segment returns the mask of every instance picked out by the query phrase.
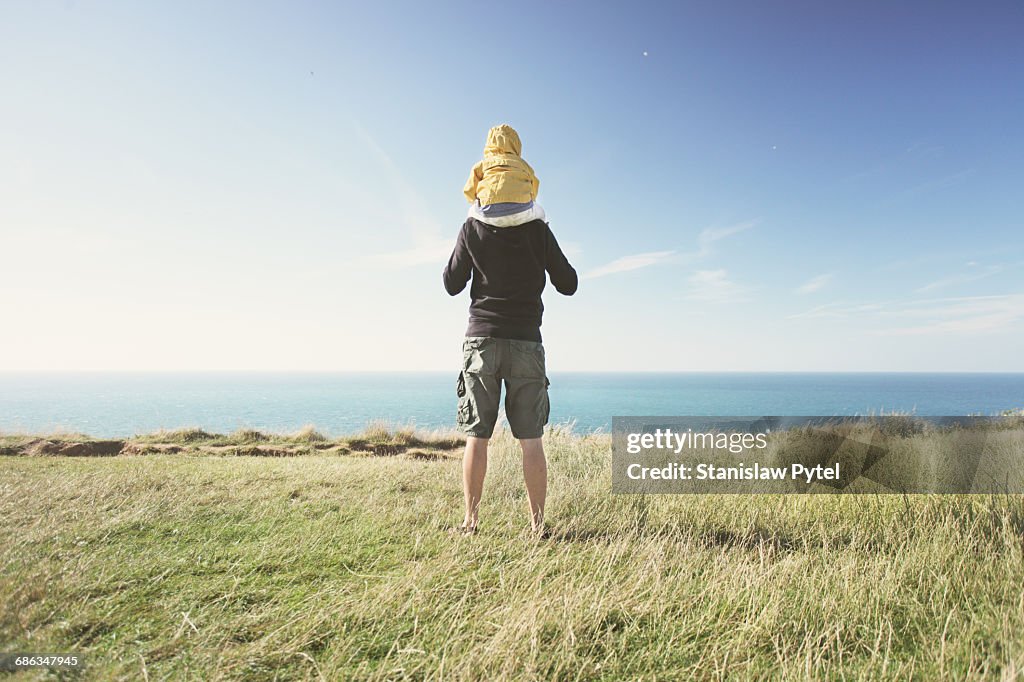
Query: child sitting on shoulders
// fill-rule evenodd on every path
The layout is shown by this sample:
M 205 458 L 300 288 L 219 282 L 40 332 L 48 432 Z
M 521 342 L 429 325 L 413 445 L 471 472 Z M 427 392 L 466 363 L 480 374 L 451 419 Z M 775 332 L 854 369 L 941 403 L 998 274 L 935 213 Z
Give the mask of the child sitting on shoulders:
M 512 227 L 538 219 L 546 221 L 544 210 L 536 201 L 539 184 L 539 180 L 531 167 L 521 156 L 522 145 L 518 134 L 510 125 L 503 124 L 490 128 L 484 151 L 484 158 L 474 166 L 463 191 L 471 205 L 468 216 L 495 227 Z

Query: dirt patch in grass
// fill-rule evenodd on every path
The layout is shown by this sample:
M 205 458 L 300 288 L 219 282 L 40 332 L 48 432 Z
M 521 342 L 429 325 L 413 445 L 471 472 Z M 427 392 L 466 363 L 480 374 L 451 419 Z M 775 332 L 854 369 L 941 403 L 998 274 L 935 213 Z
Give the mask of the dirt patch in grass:
M 200 453 L 224 456 L 283 457 L 288 457 L 308 454 L 310 449 L 301 447 L 286 447 L 271 445 L 225 445 L 221 446 L 205 446 L 198 449 Z
M 289 434 L 269 434 L 250 429 L 240 429 L 228 435 L 210 433 L 196 428 L 142 434 L 129 439 L 103 440 L 77 434 L 65 434 L 41 436 L 0 436 L 0 456 L 55 456 L 92 457 L 166 455 L 198 455 L 272 457 L 290 457 L 310 455 L 347 455 L 385 457 L 404 456 L 415 459 L 440 460 L 450 457 L 454 451 L 463 447 L 465 440 L 446 434 L 415 432 L 410 429 L 392 431 L 376 426 L 356 436 L 345 438 L 328 438 L 311 427 Z
M 438 451 L 430 451 L 419 449 L 413 449 L 406 452 L 405 456 L 413 459 L 422 460 L 434 461 L 446 459 L 452 456 L 451 453 L 447 453 Z
M 73 457 L 114 456 L 120 454 L 126 443 L 120 440 L 72 441 L 67 441 L 37 438 L 29 441 L 22 445 L 19 454 L 31 456 L 69 456 Z
M 142 455 L 165 454 L 178 454 L 185 451 L 185 448 L 177 444 L 159 443 L 130 442 L 125 445 L 120 454 L 125 455 Z

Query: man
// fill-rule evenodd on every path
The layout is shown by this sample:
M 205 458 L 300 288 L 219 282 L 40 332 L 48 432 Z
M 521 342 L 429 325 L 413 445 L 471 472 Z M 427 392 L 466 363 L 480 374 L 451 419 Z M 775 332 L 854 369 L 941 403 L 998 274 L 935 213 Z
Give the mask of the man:
M 535 533 L 542 533 L 548 473 L 541 438 L 550 413 L 544 351 L 540 331 L 543 308 L 541 297 L 548 274 L 557 292 L 570 296 L 578 289 L 578 275 L 563 254 L 548 224 L 540 219 L 509 227 L 497 227 L 470 216 L 461 229 L 453 252 L 442 276 L 448 295 L 458 295 L 472 277 L 469 323 L 463 344 L 463 367 L 457 380 L 458 426 L 467 436 L 463 470 L 465 514 L 459 533 L 474 533 L 478 526 L 478 510 L 486 472 L 488 443 L 497 420 L 502 381 L 505 387 L 505 413 L 513 436 L 519 440 L 523 455 L 523 470 L 530 507 L 531 527 Z

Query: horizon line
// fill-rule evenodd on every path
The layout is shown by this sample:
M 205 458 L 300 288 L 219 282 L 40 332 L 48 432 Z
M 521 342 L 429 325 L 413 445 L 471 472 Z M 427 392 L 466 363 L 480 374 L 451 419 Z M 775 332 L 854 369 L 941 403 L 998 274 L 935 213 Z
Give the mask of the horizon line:
M 433 369 L 207 369 L 139 369 L 135 368 L 115 369 L 103 368 L 89 369 L 11 369 L 0 368 L 0 375 L 119 374 L 332 374 L 437 374 L 453 372 L 455 368 Z M 639 369 L 579 369 L 559 370 L 548 370 L 557 374 L 1024 374 L 1024 369 L 996 370 L 910 370 L 876 369 L 865 370 L 851 369 L 827 369 L 805 370 L 773 369 L 743 370 L 729 369 L 669 369 L 661 370 Z

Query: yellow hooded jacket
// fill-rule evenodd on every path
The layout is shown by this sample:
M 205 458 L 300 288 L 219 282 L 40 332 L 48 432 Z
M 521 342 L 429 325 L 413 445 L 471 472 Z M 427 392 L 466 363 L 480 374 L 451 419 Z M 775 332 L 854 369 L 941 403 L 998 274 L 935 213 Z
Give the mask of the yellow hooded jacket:
M 522 147 L 518 133 L 510 125 L 502 124 L 489 129 L 483 160 L 474 165 L 463 191 L 470 204 L 478 199 L 481 206 L 504 202 L 519 203 L 526 203 L 536 199 L 540 182 L 530 165 L 520 156 Z

